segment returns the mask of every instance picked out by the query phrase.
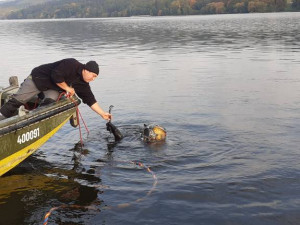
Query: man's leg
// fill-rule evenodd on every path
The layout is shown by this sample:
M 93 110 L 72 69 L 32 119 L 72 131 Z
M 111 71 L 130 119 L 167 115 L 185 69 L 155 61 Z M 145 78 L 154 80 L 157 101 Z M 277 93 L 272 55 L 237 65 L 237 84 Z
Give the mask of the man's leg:
M 44 98 L 41 104 L 41 106 L 46 105 L 51 103 L 56 102 L 59 96 L 59 92 L 55 90 L 51 90 L 51 89 L 43 92 L 44 96 Z
M 19 89 L 16 94 L 14 94 L 10 100 L 4 104 L 0 111 L 3 116 L 8 118 L 9 117 L 14 116 L 17 112 L 18 108 L 22 105 L 28 102 L 29 100 L 40 92 L 32 80 L 31 76 L 27 77 L 21 85 Z

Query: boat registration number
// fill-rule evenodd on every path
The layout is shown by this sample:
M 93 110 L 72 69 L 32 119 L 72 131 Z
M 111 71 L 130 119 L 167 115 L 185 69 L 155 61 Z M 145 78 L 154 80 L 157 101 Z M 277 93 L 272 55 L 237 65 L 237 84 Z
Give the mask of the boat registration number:
M 40 133 L 39 128 L 36 128 L 36 129 L 29 131 L 23 134 L 18 136 L 17 143 L 22 144 L 24 143 L 32 140 L 39 137 L 40 135 Z

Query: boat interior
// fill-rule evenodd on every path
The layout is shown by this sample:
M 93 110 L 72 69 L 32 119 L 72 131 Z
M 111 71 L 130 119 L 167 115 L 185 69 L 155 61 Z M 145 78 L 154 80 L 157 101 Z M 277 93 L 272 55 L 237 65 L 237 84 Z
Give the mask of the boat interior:
M 9 78 L 9 86 L 4 88 L 0 87 L 0 109 L 11 97 L 12 99 L 13 94 L 17 92 L 19 88 L 19 85 L 18 78 L 15 76 Z M 27 114 L 29 112 L 39 107 L 43 97 L 41 94 L 40 96 L 36 96 L 33 98 L 28 102 L 20 107 L 16 115 L 22 116 Z M 0 116 L 0 121 L 3 120 L 7 119 L 7 118 L 1 115 Z

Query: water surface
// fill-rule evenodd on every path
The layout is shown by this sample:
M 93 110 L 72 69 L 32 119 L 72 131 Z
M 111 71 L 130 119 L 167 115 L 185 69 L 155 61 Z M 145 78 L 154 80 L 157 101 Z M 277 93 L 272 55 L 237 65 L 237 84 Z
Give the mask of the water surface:
M 115 106 L 113 110 L 114 122 L 126 136 L 120 143 L 114 144 L 111 136 L 105 129 L 105 122 L 85 105 L 79 106 L 91 133 L 87 136 L 84 132 L 84 152 L 76 144 L 79 140 L 79 131 L 67 124 L 31 157 L 15 169 L 0 179 L 0 224 L 42 224 L 44 215 L 53 207 L 65 204 L 81 206 L 77 208 L 66 208 L 54 211 L 49 219 L 49 224 L 206 224 L 271 224 L 297 224 L 300 218 L 299 195 L 300 168 L 299 163 L 300 97 L 300 58 L 299 13 L 274 13 L 269 14 L 227 15 L 172 17 L 45 20 L 0 21 L 1 72 L 0 85 L 5 86 L 10 75 L 19 75 L 20 82 L 28 75 L 33 67 L 64 58 L 73 57 L 84 63 L 90 60 L 97 60 L 101 66 L 99 78 L 91 84 L 96 97 L 106 111 L 111 104 Z M 144 123 L 157 123 L 167 128 L 168 136 L 166 143 L 159 145 L 147 145 L 141 141 L 139 132 Z M 132 160 L 145 163 L 156 174 L 158 182 L 153 193 L 145 198 L 154 181 L 152 175 L 144 169 L 130 164 Z M 115 205 L 132 202 L 128 207 L 109 209 Z M 144 197 L 142 202 L 134 202 Z

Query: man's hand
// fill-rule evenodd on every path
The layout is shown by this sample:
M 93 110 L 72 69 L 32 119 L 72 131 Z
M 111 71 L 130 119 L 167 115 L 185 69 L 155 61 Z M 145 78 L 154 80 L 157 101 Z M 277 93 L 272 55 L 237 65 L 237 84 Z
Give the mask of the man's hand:
M 68 95 L 71 97 L 75 94 L 75 92 L 74 88 L 70 87 L 69 86 L 66 90 Z
M 103 112 L 105 113 L 101 115 L 102 118 L 106 120 L 111 120 L 112 119 L 112 115 L 106 112 Z
M 93 110 L 97 113 L 105 120 L 110 120 L 112 119 L 112 115 L 109 113 L 108 113 L 103 110 L 102 109 L 98 103 L 97 102 L 95 103 L 91 106 L 92 110 Z
M 66 91 L 70 97 L 74 95 L 75 94 L 75 90 L 71 87 L 69 86 L 64 82 L 60 83 L 56 83 L 56 85 L 60 87 L 62 89 Z

